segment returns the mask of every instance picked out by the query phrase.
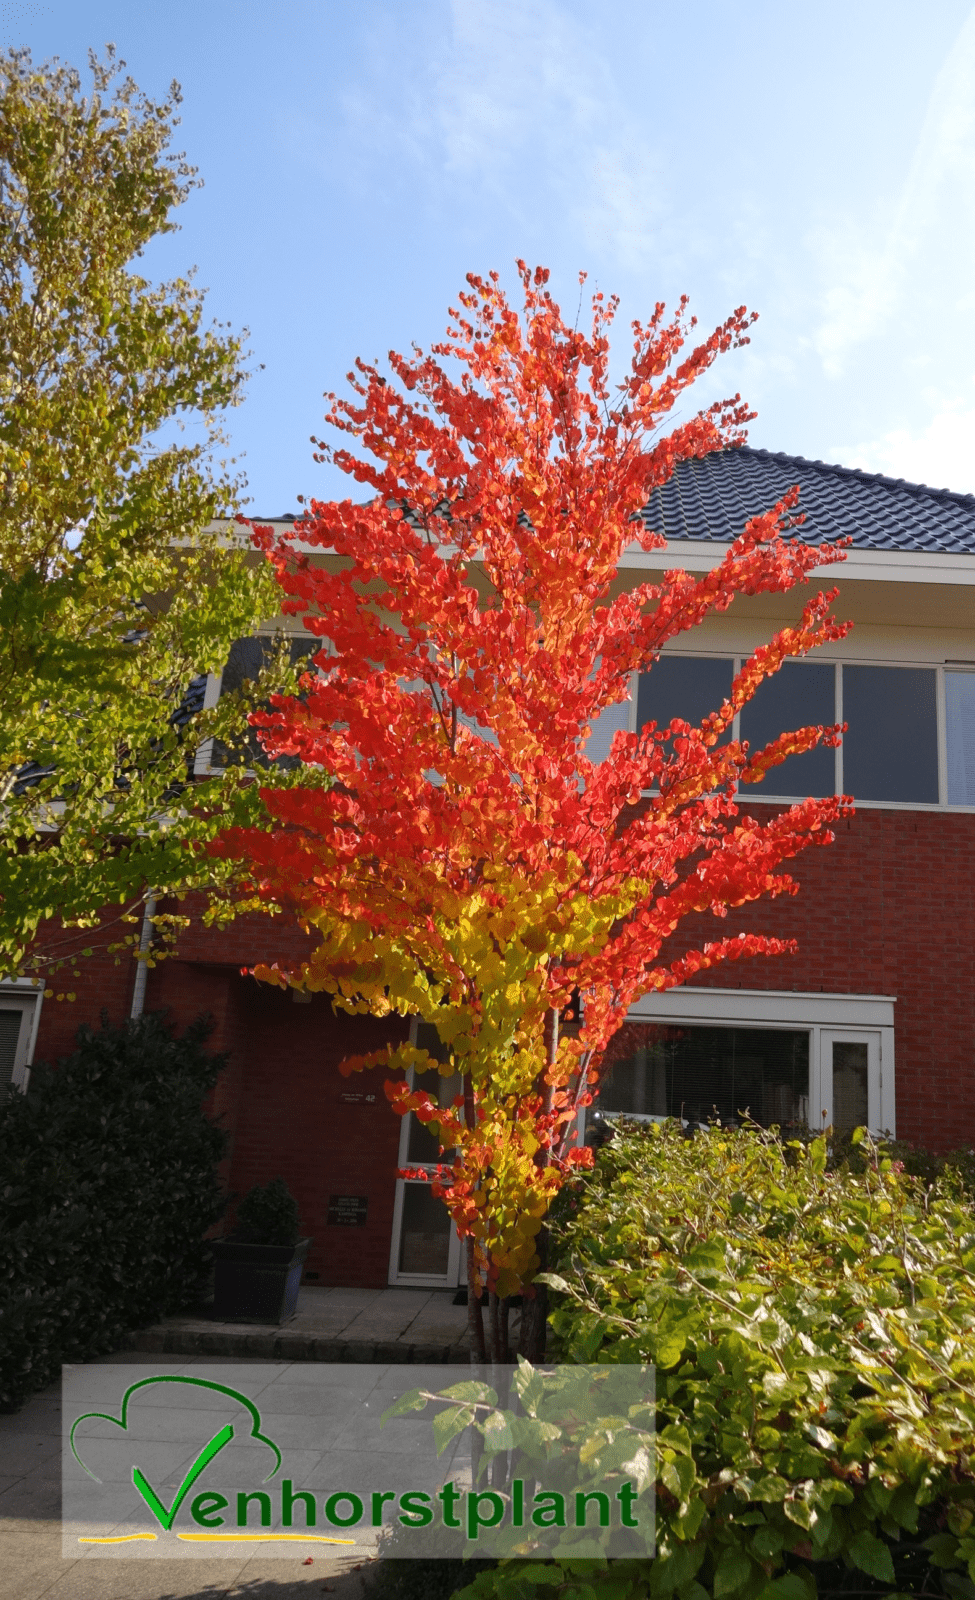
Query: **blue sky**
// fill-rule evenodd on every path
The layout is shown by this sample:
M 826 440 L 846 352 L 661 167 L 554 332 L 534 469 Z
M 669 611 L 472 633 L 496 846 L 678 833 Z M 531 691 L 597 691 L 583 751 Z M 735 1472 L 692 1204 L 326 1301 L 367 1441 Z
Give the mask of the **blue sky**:
M 146 256 L 152 275 L 173 275 L 196 263 L 214 317 L 248 328 L 256 373 L 228 427 L 249 479 L 252 512 L 267 516 L 295 510 L 298 493 L 324 498 L 350 492 L 346 479 L 312 461 L 309 435 L 322 431 L 323 391 L 339 387 L 353 360 L 437 339 L 466 272 L 497 268 L 511 285 L 515 257 L 549 266 L 562 306 L 575 308 L 578 270 L 621 298 L 620 345 L 627 343 L 626 321 L 686 291 L 705 331 L 742 302 L 761 313 L 750 348 L 721 363 L 711 396 L 740 390 L 758 412 L 751 443 L 975 493 L 975 11 L 966 0 L 819 0 L 805 7 L 780 1 L 528 0 L 285 0 L 277 5 L 219 0 L 88 0 L 0 3 L 0 42 L 84 66 L 88 49 L 113 40 L 139 85 L 159 96 L 175 76 L 185 95 L 178 139 L 206 183 L 181 211 L 182 229 Z

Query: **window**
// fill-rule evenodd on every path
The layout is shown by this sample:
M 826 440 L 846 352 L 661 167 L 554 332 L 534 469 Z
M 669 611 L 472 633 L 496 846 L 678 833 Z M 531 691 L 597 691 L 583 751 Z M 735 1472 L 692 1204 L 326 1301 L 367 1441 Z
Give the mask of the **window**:
M 17 1048 L 20 1036 L 23 1012 L 19 1009 L 0 1009 L 0 1082 L 7 1083 L 12 1080 L 17 1056 Z
M 651 1117 L 679 1117 L 689 1122 L 706 1123 L 715 1116 L 727 1125 L 749 1117 L 765 1126 L 803 1124 L 809 1120 L 809 1030 L 752 1029 L 741 1027 L 671 1026 L 630 1021 L 616 1035 L 604 1057 L 604 1065 L 610 1063 L 599 1093 L 598 1108 L 603 1112 L 622 1112 Z
M 874 1133 L 895 1133 L 894 1058 L 894 1000 L 888 996 L 682 988 L 647 995 L 637 1002 L 607 1048 L 598 1097 L 585 1115 L 589 1140 L 602 1117 L 624 1114 L 648 1120 L 682 1116 L 685 1121 L 706 1123 L 716 1113 L 724 1124 L 738 1122 L 746 1113 L 762 1126 L 805 1123 L 814 1128 L 833 1126 L 842 1132 L 864 1124 Z
M 732 658 L 673 656 L 662 655 L 650 672 L 640 674 L 637 701 L 637 725 L 639 730 L 652 720 L 663 730 L 677 717 L 694 726 L 699 725 L 707 714 L 717 710 L 730 694 L 735 664 Z
M 783 663 L 778 672 L 763 681 L 750 702 L 741 710 L 739 738 L 749 741 L 751 754 L 757 753 L 782 733 L 810 725 L 827 725 L 835 722 L 835 668 L 832 664 L 788 661 Z M 835 754 L 833 748 L 821 745 L 803 754 L 791 757 L 768 773 L 761 787 L 763 791 L 787 796 L 823 798 L 835 793 Z
M 939 799 L 936 696 L 936 674 L 934 669 L 856 665 L 845 665 L 842 670 L 843 720 L 849 724 L 843 743 L 843 790 L 858 799 L 893 802 L 937 804 Z
M 26 980 L 11 980 L 0 984 L 0 1094 L 4 1086 L 12 1083 L 26 1092 L 30 1074 L 30 1067 L 41 1001 L 41 990 Z
M 242 690 L 246 683 L 253 682 L 271 659 L 276 645 L 276 638 L 265 635 L 257 635 L 235 641 L 219 681 L 218 694 Z M 250 729 L 240 742 L 230 749 L 220 741 L 213 741 L 208 756 L 208 764 L 217 767 L 242 763 L 250 767 L 268 767 L 269 759 L 260 743 L 257 729 Z M 322 641 L 317 638 L 296 635 L 289 640 L 290 663 L 295 666 L 321 649 Z M 274 765 L 289 769 L 299 765 L 298 757 L 287 756 L 278 758 Z
M 975 671 L 962 672 L 945 670 L 947 769 L 947 804 L 975 806 Z
M 422 1286 L 456 1286 L 461 1272 L 461 1248 L 455 1227 L 443 1201 L 433 1195 L 428 1181 L 398 1178 L 396 1186 L 389 1282 Z M 431 1170 L 450 1159 L 441 1150 L 435 1133 L 410 1112 L 402 1119 L 398 1166 Z M 436 1076 L 429 1072 L 420 1075 L 417 1086 L 426 1089 L 442 1108 L 449 1106 L 462 1091 L 460 1076 Z M 446 1061 L 445 1047 L 432 1024 L 413 1022 L 413 1041 L 438 1061 Z
M 777 672 L 764 680 L 736 718 L 732 736 L 748 742 L 753 755 L 783 732 L 804 727 L 848 723 L 840 751 L 821 745 L 770 770 L 761 784 L 743 791 L 747 799 L 776 801 L 850 793 L 857 803 L 900 806 L 975 806 L 975 671 L 947 667 L 786 660 Z M 652 721 L 665 728 L 675 716 L 699 726 L 706 714 L 719 708 L 743 659 L 664 654 L 650 671 L 639 675 L 636 692 L 638 727 Z M 610 741 L 594 729 L 592 743 L 597 761 L 606 758 Z M 944 689 L 943 747 L 939 730 L 941 685 Z M 613 727 L 625 724 L 620 707 Z

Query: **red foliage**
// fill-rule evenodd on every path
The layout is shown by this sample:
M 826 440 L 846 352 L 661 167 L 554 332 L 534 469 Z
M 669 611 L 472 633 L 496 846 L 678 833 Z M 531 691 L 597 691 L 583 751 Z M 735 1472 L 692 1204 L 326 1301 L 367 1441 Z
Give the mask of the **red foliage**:
M 660 947 L 689 913 L 730 908 L 796 888 L 779 865 L 809 845 L 830 843 L 829 823 L 849 807 L 844 799 L 808 800 L 761 824 L 738 814 L 737 787 L 821 740 L 835 744 L 839 729 L 805 728 L 754 754 L 729 737 L 733 716 L 782 661 L 846 633 L 828 614 L 835 590 L 810 600 L 797 627 L 783 629 L 742 667 L 727 701 L 695 728 L 685 723 L 615 735 L 609 759 L 594 767 L 584 752 L 594 718 L 628 696 L 631 673 L 651 669 L 662 647 L 741 595 L 785 591 L 843 553 L 838 547 L 807 546 L 795 538 L 797 490 L 750 523 L 708 574 L 667 571 L 661 584 L 616 582 L 622 551 L 665 544 L 635 518 L 678 461 L 741 442 L 749 413 L 737 395 L 662 433 L 677 400 L 721 353 L 745 343 L 752 318 L 742 309 L 685 355 L 692 320 L 657 306 L 648 324 L 634 323 L 631 369 L 616 389 L 610 384 L 608 335 L 617 302 L 595 295 L 590 333 L 567 326 L 546 288 L 547 273 L 520 266 L 525 314 L 511 309 L 496 277 L 470 278 L 447 338 L 428 355 L 390 356 L 393 382 L 360 361 L 349 400 L 332 397 L 329 421 L 366 451 L 320 450 L 371 492 L 368 502 L 315 503 L 283 537 L 258 527 L 254 540 L 274 563 L 288 611 L 324 642 L 300 700 L 279 700 L 256 720 L 271 755 L 294 755 L 333 774 L 334 786 L 265 790 L 268 828 L 228 835 L 218 848 L 247 860 L 256 897 L 291 908 L 321 942 L 303 968 L 258 968 L 260 977 L 329 991 L 350 1010 L 415 1012 L 435 1025 L 465 1093 L 453 1106 L 400 1082 L 387 1088 L 394 1107 L 430 1123 L 453 1158 L 435 1183 L 502 1294 L 523 1286 L 538 1267 L 534 1236 L 566 1169 L 587 1157 L 568 1145 L 579 1107 L 590 1102 L 600 1054 L 639 993 L 671 987 L 716 962 L 791 949 L 791 942 L 740 933 L 660 965 Z M 433 1068 L 432 1058 L 407 1047 L 345 1064 Z M 558 1018 L 578 989 L 585 1013 L 579 1034 L 560 1034 Z

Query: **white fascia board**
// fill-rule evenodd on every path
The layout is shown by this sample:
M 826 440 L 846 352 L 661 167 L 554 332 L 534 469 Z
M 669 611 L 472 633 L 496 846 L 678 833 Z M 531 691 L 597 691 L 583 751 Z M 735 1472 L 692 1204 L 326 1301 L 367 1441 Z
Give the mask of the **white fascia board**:
M 975 585 L 975 555 L 901 551 L 849 549 L 845 561 L 811 569 L 810 577 L 821 578 L 826 575 L 839 578 L 888 582 Z M 620 557 L 619 569 L 655 572 L 677 567 L 690 572 L 708 572 L 720 563 L 731 547 L 727 542 L 695 540 L 668 540 L 665 546 L 646 552 L 636 543 L 629 545 Z M 223 530 L 226 547 L 248 545 L 249 533 L 242 529 L 230 530 L 228 524 L 211 524 L 207 531 Z M 290 542 L 297 553 L 334 554 L 328 547 L 297 540 Z M 292 524 L 269 519 L 257 525 L 272 527 L 278 533 L 291 529 Z
M 811 569 L 810 577 L 819 578 L 827 575 L 839 581 L 844 578 L 885 582 L 975 585 L 975 555 L 848 549 L 845 561 Z M 665 547 L 645 552 L 638 544 L 629 545 L 620 558 L 620 569 L 658 571 L 669 568 L 680 568 L 689 572 L 707 572 L 721 563 L 731 547 L 729 543 L 694 540 L 668 540 Z
M 633 1021 L 724 1023 L 734 1024 L 757 1023 L 800 1026 L 893 1027 L 896 997 L 879 995 L 709 988 L 679 986 L 664 992 L 650 992 L 631 1006 L 628 1015 Z

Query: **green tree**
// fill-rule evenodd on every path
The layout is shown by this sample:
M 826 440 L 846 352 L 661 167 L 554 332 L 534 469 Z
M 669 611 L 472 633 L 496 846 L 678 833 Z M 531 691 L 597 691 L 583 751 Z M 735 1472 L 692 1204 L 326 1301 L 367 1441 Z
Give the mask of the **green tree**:
M 56 60 L 36 68 L 25 49 L 0 56 L 0 887 L 0 972 L 43 971 L 53 958 L 36 936 L 50 918 L 72 928 L 91 926 L 105 904 L 136 905 L 150 884 L 165 893 L 213 879 L 213 861 L 201 873 L 192 846 L 230 816 L 249 814 L 248 784 L 240 768 L 195 790 L 186 781 L 194 752 L 205 737 L 232 739 L 245 720 L 240 699 L 206 712 L 183 698 L 194 676 L 222 668 L 233 640 L 278 611 L 271 574 L 218 521 L 235 513 L 243 483 L 232 461 L 218 460 L 221 413 L 239 403 L 246 378 L 241 338 L 217 322 L 204 326 L 204 297 L 189 275 L 155 286 L 133 267 L 151 240 L 177 229 L 172 215 L 199 182 L 182 155 L 168 152 L 181 94 L 176 83 L 158 104 L 137 89 L 110 45 L 104 62 L 90 55 L 91 93 L 83 94 L 79 73 Z

